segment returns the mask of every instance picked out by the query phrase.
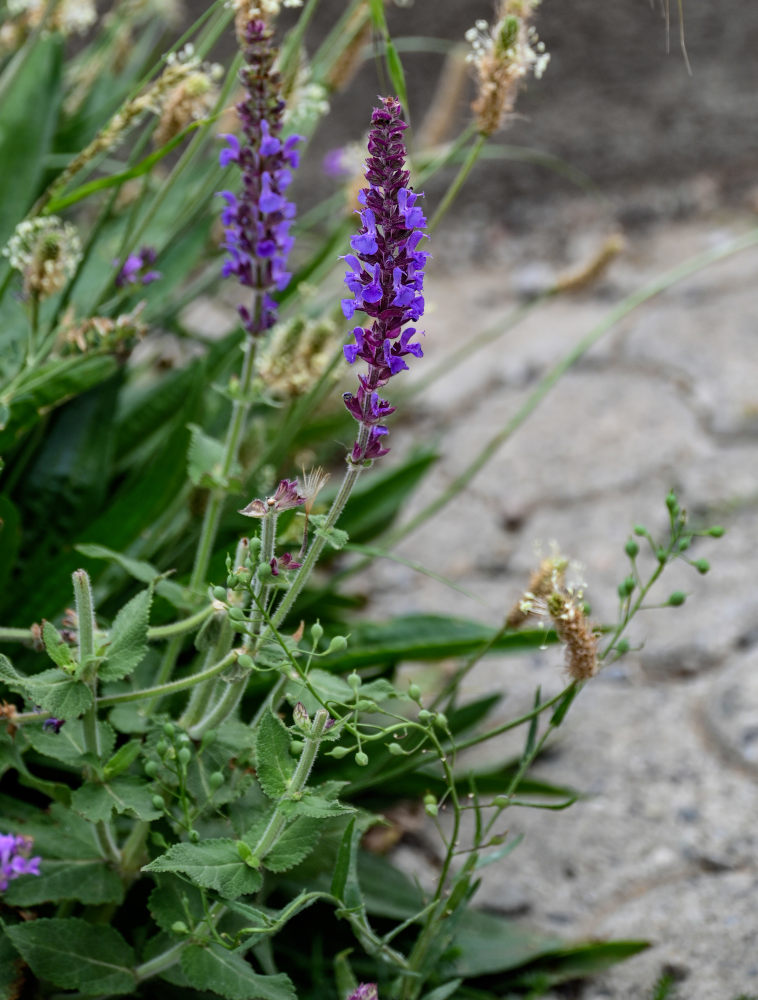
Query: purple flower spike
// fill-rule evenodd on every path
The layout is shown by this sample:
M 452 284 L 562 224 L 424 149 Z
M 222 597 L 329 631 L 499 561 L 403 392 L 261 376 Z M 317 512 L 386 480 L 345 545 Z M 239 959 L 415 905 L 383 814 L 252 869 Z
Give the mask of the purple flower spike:
M 293 135 L 283 141 L 280 137 L 284 104 L 279 95 L 279 75 L 272 69 L 277 52 L 271 44 L 271 33 L 260 19 L 248 21 L 245 34 L 244 65 L 240 75 L 246 95 L 236 107 L 243 133 L 242 141 L 233 135 L 221 135 L 227 144 L 218 157 L 221 165 L 237 164 L 242 176 L 242 189 L 236 196 L 230 192 L 220 192 L 228 203 L 220 215 L 226 230 L 223 247 L 228 253 L 221 272 L 225 276 L 235 275 L 240 284 L 256 291 L 255 308 L 238 307 L 244 329 L 252 336 L 259 336 L 275 323 L 278 305 L 268 292 L 284 290 L 292 276 L 286 267 L 286 259 L 293 242 L 289 231 L 296 209 L 283 195 L 291 180 L 291 171 L 298 165 L 298 154 L 295 147 L 302 137 Z
M 137 284 L 147 285 L 161 278 L 161 272 L 150 268 L 155 263 L 157 255 L 154 248 L 145 246 L 141 248 L 139 252 L 128 256 L 121 267 L 115 279 L 116 286 L 122 288 L 128 285 Z M 117 267 L 120 261 L 116 260 L 112 263 Z
M 351 252 L 343 257 L 349 268 L 344 279 L 351 296 L 342 300 L 342 311 L 349 320 L 358 310 L 371 318 L 371 325 L 357 326 L 353 331 L 355 343 L 344 347 L 345 358 L 352 364 L 359 358 L 367 363 L 368 374 L 360 377 L 358 394 L 344 393 L 344 404 L 362 427 L 349 459 L 356 464 L 387 453 L 380 439 L 389 432 L 377 421 L 394 410 L 378 393 L 391 377 L 408 368 L 404 359 L 407 355 L 422 356 L 420 344 L 410 341 L 417 329 L 404 325 L 419 319 L 424 310 L 423 273 L 428 254 L 417 249 L 425 234 L 426 219 L 417 201 L 420 196 L 409 188 L 409 174 L 405 167 L 406 152 L 402 137 L 406 128 L 399 100 L 389 96 L 373 111 L 366 166 L 367 187 L 359 193 L 361 229 L 350 241 Z
M 12 834 L 0 834 L 0 892 L 5 891 L 10 881 L 24 874 L 39 875 L 40 857 L 29 858 L 33 842 L 31 838 Z

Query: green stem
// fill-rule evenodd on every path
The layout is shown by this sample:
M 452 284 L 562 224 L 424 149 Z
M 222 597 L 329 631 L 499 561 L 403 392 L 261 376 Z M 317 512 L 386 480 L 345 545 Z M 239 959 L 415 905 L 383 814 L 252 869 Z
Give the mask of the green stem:
M 157 640 L 168 639 L 186 634 L 202 624 L 210 617 L 214 610 L 214 606 L 210 604 L 204 608 L 188 618 L 165 625 L 148 628 L 147 636 L 148 640 Z M 2 637 L 2 630 L 0 630 L 0 640 Z
M 456 176 L 443 197 L 428 226 L 428 231 L 431 232 L 435 229 L 454 201 L 479 157 L 486 142 L 486 137 L 479 133 L 470 147 L 467 155 Z
M 162 684 L 151 688 L 98 698 L 97 707 L 102 708 L 147 699 L 158 698 L 181 691 L 187 690 L 221 673 L 235 662 L 239 652 L 238 650 L 232 650 L 220 661 L 207 669 L 182 679 Z
M 193 690 L 190 700 L 180 720 L 180 725 L 188 730 L 201 719 L 207 706 L 212 703 L 214 689 L 218 683 L 216 676 L 202 684 L 197 685 Z M 225 656 L 228 652 L 232 645 L 234 634 L 229 620 L 224 612 L 217 640 L 208 651 L 203 669 Z
M 306 738 L 295 772 L 290 780 L 288 790 L 280 797 L 270 821 L 253 849 L 253 859 L 261 862 L 280 836 L 288 818 L 284 811 L 284 806 L 302 794 L 315 761 L 320 742 L 329 720 L 329 714 L 321 708 L 314 716 L 311 732 Z
M 335 525 L 345 506 L 355 484 L 364 466 L 348 462 L 348 468 L 330 509 L 323 527 L 313 539 L 302 565 L 273 615 L 268 626 L 261 631 L 258 644 L 280 625 L 293 606 L 314 568 L 327 540 L 327 533 Z
M 23 642 L 32 640 L 33 636 L 31 630 L 22 628 L 0 627 L 0 642 Z
M 262 518 L 261 529 L 261 537 L 260 566 L 268 566 L 275 553 L 275 548 L 277 513 L 273 511 Z M 251 635 L 256 635 L 262 627 L 264 610 L 267 606 L 271 592 L 271 586 L 263 584 L 262 580 L 257 575 L 253 585 L 253 605 L 251 621 Z

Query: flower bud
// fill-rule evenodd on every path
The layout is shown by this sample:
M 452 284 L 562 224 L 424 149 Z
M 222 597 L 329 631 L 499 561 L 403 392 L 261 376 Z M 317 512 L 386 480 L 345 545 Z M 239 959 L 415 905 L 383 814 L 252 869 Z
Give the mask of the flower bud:
M 619 596 L 622 600 L 628 598 L 634 592 L 636 585 L 635 577 L 629 576 L 618 585 L 618 592 Z
M 146 775 L 150 778 L 155 778 L 159 770 L 159 767 L 156 761 L 150 760 L 144 765 L 144 771 Z
M 227 589 L 219 586 L 213 588 L 213 595 L 216 600 L 223 601 L 225 602 L 227 599 Z
M 355 692 L 362 685 L 362 680 L 360 676 L 354 671 L 346 678 L 348 683 Z
M 290 744 L 290 752 L 292 756 L 298 756 L 302 753 L 304 746 L 304 742 L 297 740 L 293 740 Z
M 629 539 L 625 546 L 625 551 L 628 557 L 632 559 L 638 555 L 639 551 L 639 544 L 633 539 Z
M 418 720 L 421 722 L 425 722 L 433 718 L 434 713 L 430 712 L 431 711 L 425 709 L 421 709 L 418 713 Z
M 326 651 L 327 654 L 344 651 L 347 647 L 347 639 L 343 635 L 333 636 Z
M 389 753 L 394 756 L 399 756 L 404 754 L 404 751 L 398 742 L 392 742 L 386 745 L 386 746 Z
M 179 762 L 182 767 L 186 767 L 190 761 L 192 755 L 190 749 L 187 747 L 181 747 L 177 755 Z
M 200 840 L 200 836 L 199 832 L 195 829 L 191 829 L 188 834 L 190 842 L 193 844 L 197 844 Z
M 412 682 L 409 686 L 408 691 L 409 697 L 415 701 L 419 700 L 421 696 L 421 690 L 419 686 Z
M 343 758 L 350 752 L 349 748 L 342 746 L 336 746 L 331 750 L 326 753 L 325 756 L 329 756 L 333 758 L 338 760 Z
M 679 591 L 674 591 L 669 597 L 667 603 L 671 606 L 680 606 L 684 604 L 687 596 L 685 592 Z
M 227 614 L 230 620 L 240 622 L 244 622 L 246 617 L 244 612 L 241 608 L 237 607 L 229 607 Z
M 163 726 L 163 732 L 167 737 L 172 738 L 175 732 L 175 728 L 173 724 L 167 721 Z
M 355 754 L 354 760 L 356 764 L 362 767 L 367 766 L 369 762 L 368 756 L 364 751 L 360 751 Z
M 293 712 L 293 720 L 295 725 L 304 732 L 310 732 L 311 728 L 311 722 L 307 711 L 304 705 L 298 701 L 294 707 Z
M 163 799 L 160 795 L 152 796 L 152 803 L 154 808 L 163 811 L 165 808 L 165 804 Z
M 183 935 L 189 933 L 189 929 L 184 921 L 179 920 L 174 922 L 171 926 L 171 931 L 178 935 Z
M 161 757 L 165 755 L 168 749 L 168 745 L 165 740 L 160 740 L 156 746 L 156 751 Z
M 251 670 L 254 665 L 253 659 L 249 654 L 243 653 L 238 656 L 237 662 L 242 669 L 247 670 Z
M 324 632 L 323 628 L 318 620 L 311 627 L 311 633 L 312 639 L 315 644 L 319 643 L 323 636 Z
M 216 790 L 221 787 L 224 783 L 224 776 L 222 772 L 218 771 L 209 774 L 209 784 L 212 790 Z
M 700 574 L 706 574 L 710 569 L 710 563 L 705 559 L 700 559 L 698 560 L 694 560 L 692 564 L 697 570 Z
M 725 530 L 723 526 L 717 525 L 707 530 L 707 534 L 712 537 L 717 538 L 723 537 Z

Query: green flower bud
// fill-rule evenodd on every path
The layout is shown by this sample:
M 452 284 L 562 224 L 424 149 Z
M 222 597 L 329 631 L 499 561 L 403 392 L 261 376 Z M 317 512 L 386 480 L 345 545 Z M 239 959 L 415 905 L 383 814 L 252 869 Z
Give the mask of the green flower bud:
M 362 685 L 362 680 L 360 676 L 354 671 L 346 678 L 348 683 L 355 692 Z
M 638 555 L 639 551 L 639 544 L 633 539 L 629 539 L 625 546 L 625 551 L 628 557 L 633 559 Z
M 391 755 L 396 756 L 403 755 L 404 752 L 401 746 L 398 742 L 392 742 L 386 745 L 388 751 Z
M 347 647 L 347 640 L 345 636 L 338 635 L 333 637 L 332 638 L 326 651 L 327 654 L 344 651 Z
M 658 561 L 662 564 L 666 563 L 668 556 L 667 551 L 663 548 L 658 548 L 656 552 L 656 557 Z
M 415 701 L 419 700 L 421 696 L 421 690 L 419 686 L 412 682 L 409 686 L 408 691 L 409 697 Z
M 188 934 L 189 930 L 185 922 L 180 920 L 174 922 L 171 926 L 171 931 L 177 935 L 181 935 Z
M 243 568 L 238 571 L 236 575 L 237 577 L 238 585 L 247 586 L 251 582 L 252 578 L 252 573 L 250 569 L 247 568 Z
M 707 530 L 707 534 L 712 537 L 717 538 L 723 537 L 725 530 L 723 526 L 717 525 Z
M 225 602 L 227 599 L 227 589 L 220 586 L 218 586 L 213 588 L 213 595 L 216 600 Z
M 189 831 L 189 839 L 191 843 L 196 844 L 200 841 L 200 835 L 198 831 L 194 829 Z
M 302 753 L 304 746 L 304 742 L 297 740 L 293 740 L 290 744 L 290 752 L 292 756 L 298 756 Z
M 646 528 L 640 524 L 636 524 L 633 528 L 634 534 L 641 537 L 647 536 L 648 532 Z
M 355 754 L 354 760 L 356 764 L 362 767 L 368 765 L 369 761 L 368 755 L 364 751 L 360 751 Z
M 617 586 L 619 596 L 622 600 L 627 598 L 632 594 L 636 587 L 636 582 L 633 576 L 628 576 Z
M 212 790 L 216 790 L 221 787 L 224 783 L 224 776 L 222 772 L 218 771 L 209 774 L 209 784 Z
M 153 795 L 152 798 L 152 804 L 155 809 L 163 811 L 165 808 L 165 804 L 163 798 L 159 795 Z
M 679 508 L 678 500 L 676 496 L 672 491 L 666 496 L 665 501 L 667 507 L 670 512 L 674 515 L 678 514 Z
M 624 654 L 628 652 L 630 648 L 629 640 L 625 638 L 619 640 L 616 644 L 616 651 L 620 654 Z
M 188 745 L 191 741 L 189 736 L 186 732 L 182 731 L 177 738 L 177 742 L 181 745 Z
M 438 728 L 442 729 L 446 729 L 448 724 L 447 717 L 442 713 L 437 713 L 434 719 L 434 723 Z
M 237 578 L 236 574 L 230 574 L 227 578 L 226 582 L 226 586 L 227 590 L 234 590 L 237 585 Z
M 433 718 L 434 713 L 429 711 L 425 709 L 421 709 L 418 714 L 418 720 L 422 722 L 427 721 Z
M 680 591 L 676 591 L 671 594 L 668 599 L 668 604 L 672 606 L 680 606 L 684 604 L 687 596 L 684 592 Z
M 697 569 L 700 574 L 706 574 L 710 569 L 710 563 L 705 559 L 701 559 L 693 561 L 692 565 Z
M 173 724 L 169 722 L 165 722 L 163 726 L 163 731 L 166 736 L 170 738 L 174 736 L 175 728 Z
M 246 670 L 250 670 L 253 668 L 254 664 L 253 658 L 248 654 L 244 653 L 238 656 L 237 661 L 240 667 Z
M 312 639 L 314 643 L 319 643 L 323 636 L 324 632 L 323 628 L 318 620 L 311 627 L 311 633 Z
M 165 755 L 168 749 L 168 745 L 165 740 L 160 740 L 156 746 L 156 751 L 161 757 Z
M 273 575 L 272 569 L 269 563 L 265 562 L 259 564 L 256 570 L 256 575 L 259 580 L 264 581 L 268 581 L 272 579 Z
M 377 703 L 371 699 L 360 699 L 356 702 L 355 709 L 360 712 L 365 712 L 377 710 Z
M 429 803 L 424 806 L 425 813 L 431 817 L 436 817 L 438 814 L 438 806 L 433 803 Z
M 237 607 L 230 607 L 227 612 L 228 616 L 232 621 L 236 621 L 240 622 L 244 621 L 246 617 L 244 612 L 241 608 Z
M 682 552 L 687 550 L 690 547 L 692 540 L 691 536 L 685 536 L 679 540 L 677 545 L 678 551 Z
M 180 748 L 177 755 L 180 764 L 184 767 L 188 764 L 191 759 L 192 754 L 189 748 L 185 746 Z
M 338 759 L 342 759 L 350 752 L 349 748 L 342 746 L 336 746 L 331 750 L 326 753 L 325 756 L 329 756 Z
M 210 729 L 205 732 L 202 737 L 201 744 L 201 749 L 211 746 L 217 739 L 217 731 L 214 729 Z
M 150 760 L 145 763 L 144 770 L 145 774 L 150 778 L 154 778 L 157 774 L 159 770 L 159 767 L 156 761 Z

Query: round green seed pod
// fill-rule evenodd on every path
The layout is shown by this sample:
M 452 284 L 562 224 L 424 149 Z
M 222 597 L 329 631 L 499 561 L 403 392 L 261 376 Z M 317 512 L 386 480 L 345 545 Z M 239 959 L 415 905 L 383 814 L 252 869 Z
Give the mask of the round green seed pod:
M 158 774 L 159 766 L 157 762 L 153 760 L 150 760 L 145 763 L 144 770 L 145 774 L 150 778 L 154 778 Z
M 154 808 L 163 811 L 165 808 L 165 803 L 163 799 L 160 795 L 153 795 L 152 798 L 152 803 Z
M 342 759 L 350 752 L 349 748 L 342 746 L 336 746 L 325 754 L 325 756 L 329 756 L 335 759 Z
M 189 748 L 184 746 L 179 749 L 177 756 L 179 761 L 182 766 L 186 766 L 190 761 L 192 756 L 191 752 Z
M 419 700 L 421 696 L 421 690 L 419 686 L 414 683 L 410 683 L 408 691 L 409 697 L 415 701 Z
M 165 722 L 163 726 L 163 731 L 166 736 L 172 738 L 175 732 L 175 728 L 173 724 L 169 722 Z
M 246 617 L 244 611 L 240 608 L 235 606 L 229 608 L 227 613 L 229 618 L 233 621 L 241 622 L 245 620 Z
M 253 668 L 254 664 L 253 658 L 248 654 L 242 654 L 236 659 L 239 666 L 246 670 L 249 670 Z
M 667 603 L 671 606 L 677 607 L 684 604 L 687 596 L 685 592 L 679 591 L 674 591 L 669 597 Z
M 184 935 L 189 933 L 189 929 L 184 921 L 179 920 L 174 922 L 171 926 L 171 931 L 176 934 Z
M 156 745 L 156 752 L 161 756 L 165 755 L 168 749 L 168 745 L 165 740 L 160 740 Z
M 210 774 L 209 779 L 209 784 L 212 789 L 216 790 L 221 787 L 224 783 L 224 777 L 223 772 L 217 771 Z
M 386 745 L 389 753 L 394 756 L 398 756 L 404 754 L 404 752 L 400 744 L 396 742 L 392 742 Z
M 302 753 L 304 746 L 304 742 L 297 740 L 293 740 L 290 744 L 290 752 L 292 756 L 298 756 Z
M 364 751 L 360 751 L 355 754 L 354 760 L 356 764 L 363 767 L 368 765 L 369 761 L 368 755 Z
M 218 586 L 213 588 L 213 595 L 216 600 L 225 602 L 227 599 L 227 589 L 220 586 Z
M 625 546 L 625 552 L 629 558 L 635 558 L 639 553 L 639 544 L 633 539 L 629 539 Z

